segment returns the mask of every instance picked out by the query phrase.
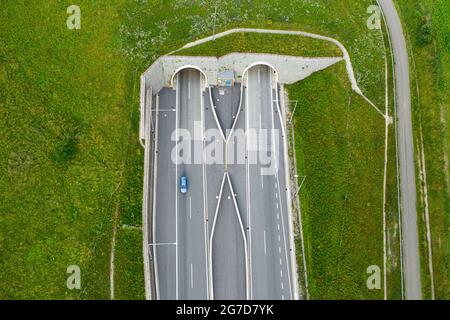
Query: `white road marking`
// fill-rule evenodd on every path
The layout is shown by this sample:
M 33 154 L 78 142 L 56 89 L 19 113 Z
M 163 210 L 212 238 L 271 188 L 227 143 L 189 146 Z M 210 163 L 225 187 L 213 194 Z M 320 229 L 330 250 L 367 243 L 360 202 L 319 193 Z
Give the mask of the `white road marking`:
M 251 203 L 250 196 L 247 196 L 247 207 L 248 229 L 248 257 L 249 263 L 249 273 L 246 280 L 249 282 L 248 288 L 249 286 L 248 298 L 252 300 L 253 294 L 253 285 L 252 258 L 252 248 L 251 244 L 252 238 L 252 233 L 253 231 L 251 221 Z M 249 75 L 248 73 L 246 79 L 247 83 L 247 89 L 245 90 L 246 96 L 245 115 L 245 127 L 246 137 L 245 141 L 246 153 L 247 157 L 246 158 L 246 187 L 247 195 L 250 195 L 251 190 L 249 180 L 249 174 L 250 169 L 248 159 L 248 152 L 249 138 L 247 133 L 249 126 L 249 116 L 248 118 L 249 110 L 249 90 L 250 92 L 249 83 L 250 83 L 249 79 Z
M 193 198 L 189 197 L 189 216 L 191 220 L 192 218 L 192 199 Z
M 178 164 L 175 164 L 176 173 L 175 176 L 176 181 L 175 186 L 176 186 L 175 195 L 175 207 L 176 211 L 175 218 L 175 225 L 176 241 L 174 242 L 178 243 Z M 179 73 L 177 73 L 177 86 L 176 109 L 175 121 L 176 129 L 176 139 L 178 139 L 178 112 L 179 106 L 178 104 L 180 88 L 179 81 Z M 179 300 L 179 284 L 178 251 L 178 245 L 176 245 L 176 258 L 175 256 L 176 262 L 176 300 Z M 177 163 L 178 161 L 178 143 L 176 143 L 176 151 Z
M 281 289 L 284 290 L 284 285 L 282 281 L 281 284 Z
M 284 271 L 280 270 L 280 277 L 283 278 L 283 272 Z
M 192 98 L 191 97 L 191 91 L 190 80 L 188 83 L 188 99 Z
M 173 243 L 149 243 L 149 246 L 155 246 L 170 245 L 176 245 L 176 242 L 171 242 Z
M 266 240 L 266 231 L 264 231 L 263 236 L 264 240 L 263 238 L 264 242 L 264 251 L 265 255 L 267 255 L 267 251 Z
M 190 266 L 191 280 L 191 287 L 192 289 L 194 285 L 193 276 L 193 265 L 191 262 Z

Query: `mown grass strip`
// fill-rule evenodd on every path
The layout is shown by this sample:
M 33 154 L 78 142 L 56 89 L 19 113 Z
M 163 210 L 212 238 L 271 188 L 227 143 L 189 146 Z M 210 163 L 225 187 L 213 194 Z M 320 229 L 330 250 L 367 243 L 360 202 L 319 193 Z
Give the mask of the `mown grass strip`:
M 176 52 L 175 55 L 200 56 L 202 55 L 219 57 L 232 52 L 253 52 L 285 55 L 311 57 L 339 57 L 343 54 L 336 45 L 327 41 L 319 40 L 302 36 L 292 35 L 261 34 L 259 33 L 235 33 L 199 45 Z

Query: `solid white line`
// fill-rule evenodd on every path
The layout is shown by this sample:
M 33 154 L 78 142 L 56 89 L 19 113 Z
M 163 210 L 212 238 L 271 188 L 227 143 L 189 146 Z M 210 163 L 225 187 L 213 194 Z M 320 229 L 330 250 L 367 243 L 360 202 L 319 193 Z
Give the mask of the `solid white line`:
M 207 204 L 208 194 L 207 190 L 207 186 L 205 160 L 206 155 L 202 151 L 203 181 L 203 205 L 204 217 L 205 253 L 205 260 L 207 292 L 207 299 L 211 299 L 210 295 L 212 290 L 212 284 L 208 281 L 210 278 L 208 266 L 209 262 L 208 254 L 209 250 L 208 246 L 209 242 L 208 240 L 209 236 L 208 231 L 208 216 L 209 216 Z M 202 85 L 200 85 L 201 112 L 202 134 L 202 150 L 206 149 L 205 148 L 205 127 L 204 104 L 204 99 L 203 92 L 204 90 L 206 94 L 206 88 L 207 83 L 205 78 L 205 89 L 202 90 Z M 202 75 L 199 76 L 202 77 Z
M 156 189 L 158 172 L 157 170 L 158 166 L 158 157 L 157 152 L 159 148 L 158 140 L 159 138 L 159 94 L 156 97 L 156 106 L 155 133 L 154 161 L 153 184 L 153 202 L 152 225 L 153 239 L 156 240 L 156 200 L 155 202 L 157 191 L 157 187 Z M 153 249 L 154 258 L 155 280 L 156 296 L 157 300 L 160 295 L 159 280 L 158 269 L 157 250 Z
M 191 290 L 194 286 L 193 277 L 193 265 L 191 262 L 190 266 L 191 282 Z
M 145 295 L 146 300 L 152 300 L 152 292 L 150 282 L 150 262 L 148 248 L 149 237 L 148 222 L 148 196 L 149 174 L 149 165 L 150 155 L 149 144 L 144 144 L 141 138 L 140 142 L 144 149 L 144 165 L 143 188 L 142 218 L 143 244 L 143 251 L 144 273 Z M 143 112 L 144 118 L 145 116 L 143 132 L 145 140 L 150 141 L 151 139 L 151 133 L 149 130 L 145 130 L 145 128 L 150 128 L 151 117 L 146 114 L 146 112 Z M 141 83 L 145 82 L 145 78 L 141 77 Z M 150 94 L 152 96 L 152 87 L 149 88 Z M 157 275 L 157 272 L 155 268 L 155 275 Z M 146 106 L 147 105 L 141 106 L 141 108 Z M 143 85 L 145 89 L 145 83 Z M 157 292 L 156 294 L 156 300 L 157 298 Z M 145 95 L 148 93 L 147 91 Z
M 159 112 L 174 112 L 177 110 L 171 109 L 159 109 Z M 153 113 L 155 113 L 158 111 L 154 109 L 150 111 Z
M 267 251 L 266 236 L 266 232 L 264 229 L 263 235 L 264 247 L 264 251 L 265 255 L 267 255 Z
M 189 197 L 189 216 L 191 220 L 192 218 L 192 199 L 193 198 Z
M 177 73 L 177 83 L 176 106 L 176 113 L 175 117 L 176 133 L 175 138 L 176 136 L 176 150 L 175 177 L 176 181 L 175 186 L 175 223 L 176 241 L 177 245 L 176 246 L 176 300 L 179 300 L 179 283 L 178 250 L 178 120 L 179 98 L 180 87 L 179 82 L 179 73 Z
M 218 128 L 220 129 L 220 132 L 223 140 L 224 140 L 227 144 L 230 138 L 230 137 L 227 138 L 225 137 L 225 133 L 218 119 L 218 117 L 215 109 L 216 109 L 212 96 L 212 89 L 210 88 L 208 88 L 209 93 L 209 97 L 211 106 L 211 109 L 213 113 L 214 118 Z M 242 106 L 239 106 L 239 111 L 241 107 Z M 242 100 L 242 95 L 241 98 Z M 234 123 L 233 126 L 234 128 Z M 239 115 L 239 112 L 238 113 Z M 236 123 L 236 120 L 235 121 Z
M 147 245 L 152 246 L 161 246 L 172 245 L 176 245 L 176 242 L 169 242 L 165 243 L 150 243 Z
M 235 211 L 237 215 L 243 238 L 244 242 L 244 254 L 246 258 L 248 254 L 248 249 L 246 236 L 239 209 L 236 199 L 234 189 L 231 182 L 228 172 L 227 171 L 226 176 L 227 177 L 235 208 Z M 246 279 L 249 271 L 249 264 L 247 260 L 247 258 L 245 261 Z M 248 283 L 246 283 L 247 290 L 246 295 L 248 300 L 249 296 Z
M 259 127 L 261 133 L 262 127 L 262 115 L 260 112 L 259 117 Z
M 235 115 L 234 120 L 230 130 L 226 139 L 226 143 L 227 145 L 233 135 L 236 124 L 241 113 L 243 97 L 244 93 L 244 79 L 245 75 L 242 75 L 241 89 L 239 105 L 238 107 L 236 117 Z M 220 125 L 218 126 L 222 129 Z
M 209 237 L 209 258 L 208 256 L 209 262 L 209 275 L 211 288 L 210 297 L 212 299 L 214 299 L 213 281 L 212 266 L 212 243 L 214 236 L 215 229 L 220 205 L 222 199 L 222 195 L 226 177 L 226 173 L 224 173 L 219 193 L 218 200 L 216 206 L 211 233 Z
M 191 97 L 191 88 L 190 81 L 188 81 L 188 99 L 192 98 Z
M 249 175 L 250 173 L 248 157 L 249 156 L 248 149 L 249 142 L 248 139 L 248 132 L 249 122 L 248 118 L 249 110 L 249 73 L 247 73 L 247 78 L 242 80 L 242 81 L 246 80 L 247 82 L 246 94 L 245 115 L 245 123 L 246 145 L 246 151 L 247 155 L 246 162 L 246 181 L 247 197 L 246 195 L 247 201 L 247 211 L 248 229 L 249 227 L 248 234 L 248 251 L 249 269 L 249 273 L 248 278 L 250 283 L 249 286 L 250 293 L 249 294 L 249 299 L 252 299 L 253 295 L 252 274 L 252 249 L 251 242 L 252 238 L 251 215 L 250 186 L 249 179 L 250 181 Z

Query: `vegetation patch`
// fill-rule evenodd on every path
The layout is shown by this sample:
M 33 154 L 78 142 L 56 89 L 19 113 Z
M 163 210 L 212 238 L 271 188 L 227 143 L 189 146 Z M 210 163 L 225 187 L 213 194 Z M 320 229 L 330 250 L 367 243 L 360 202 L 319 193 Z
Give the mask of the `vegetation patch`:
M 326 41 L 302 36 L 294 35 L 266 34 L 256 33 L 236 33 L 216 39 L 212 41 L 176 52 L 175 55 L 199 56 L 200 55 L 214 56 L 219 57 L 232 52 L 252 52 L 309 57 L 341 57 L 342 53 L 337 45 Z
M 449 175 L 448 156 L 450 131 L 449 127 L 450 119 L 449 107 L 450 103 L 450 47 L 450 18 L 448 1 L 442 0 L 433 1 L 429 0 L 417 1 L 398 0 L 397 5 L 403 21 L 405 31 L 409 39 L 411 78 L 414 140 L 416 155 L 416 165 L 420 161 L 419 157 L 422 141 L 424 150 L 427 182 L 433 265 L 434 283 L 436 299 L 449 299 L 449 256 L 450 252 L 449 225 L 450 200 L 449 193 Z M 417 179 L 418 209 L 422 280 L 424 298 L 431 298 L 431 281 L 428 260 L 428 243 L 426 239 L 426 230 L 423 192 L 419 166 L 416 166 Z
M 361 98 L 353 93 L 346 77 L 345 65 L 341 63 L 288 87 L 290 99 L 299 101 L 294 118 L 294 124 L 299 175 L 307 177 L 301 192 L 302 213 L 308 264 L 309 291 L 312 299 L 382 299 L 382 290 L 369 290 L 366 285 L 367 268 L 371 265 L 383 266 L 383 237 L 382 214 L 384 155 L 384 119 Z

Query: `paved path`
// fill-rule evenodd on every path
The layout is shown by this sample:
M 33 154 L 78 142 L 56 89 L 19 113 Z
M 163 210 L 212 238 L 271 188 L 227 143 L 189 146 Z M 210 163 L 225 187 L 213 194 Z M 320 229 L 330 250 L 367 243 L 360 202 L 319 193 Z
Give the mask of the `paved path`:
M 401 196 L 403 244 L 404 282 L 407 300 L 420 300 L 422 296 L 418 236 L 416 201 L 416 192 L 414 154 L 413 137 L 411 115 L 411 109 L 410 86 L 408 52 L 401 22 L 394 5 L 391 0 L 380 0 L 379 3 L 384 13 L 392 42 L 393 52 L 395 63 L 398 123 L 398 136 L 400 164 L 401 184 Z

